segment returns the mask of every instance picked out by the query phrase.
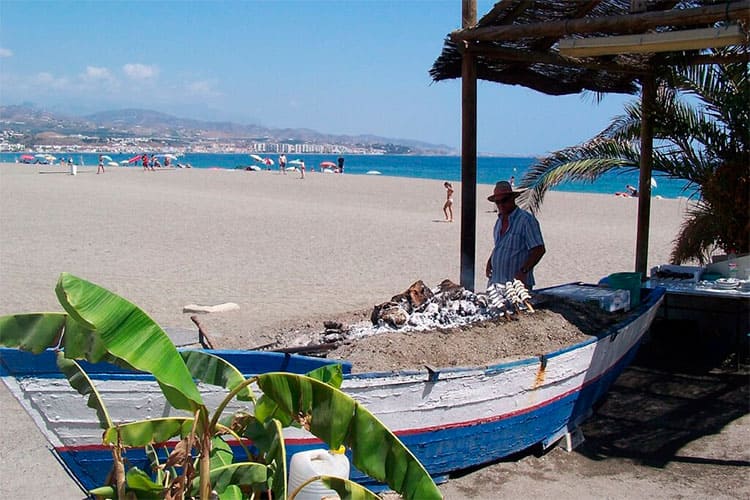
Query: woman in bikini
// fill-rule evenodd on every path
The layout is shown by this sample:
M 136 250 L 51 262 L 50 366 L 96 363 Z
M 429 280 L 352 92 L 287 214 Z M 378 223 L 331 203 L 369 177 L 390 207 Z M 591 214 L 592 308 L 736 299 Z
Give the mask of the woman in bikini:
M 452 198 L 454 190 L 451 183 L 446 181 L 443 186 L 446 188 L 446 200 L 443 207 L 446 222 L 453 222 L 453 211 L 452 207 L 453 205 L 453 200 Z

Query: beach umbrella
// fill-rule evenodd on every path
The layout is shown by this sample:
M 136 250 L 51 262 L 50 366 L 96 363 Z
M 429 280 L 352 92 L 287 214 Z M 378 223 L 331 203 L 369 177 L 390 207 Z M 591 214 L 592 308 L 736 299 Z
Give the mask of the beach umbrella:
M 652 176 L 650 180 L 651 186 L 651 187 L 655 188 L 658 187 L 656 180 L 655 180 Z
M 101 159 L 108 162 L 112 162 L 113 161 L 111 157 L 107 155 L 102 155 Z
M 274 165 L 274 161 L 270 158 L 265 158 L 263 161 L 265 164 L 269 166 Z
M 36 158 L 43 159 L 47 159 L 49 155 L 45 154 L 35 154 L 34 157 Z
M 154 157 L 168 159 L 172 160 L 176 160 L 177 158 L 177 156 L 173 154 L 158 154 L 153 156 L 156 156 Z
M 289 164 L 299 165 L 305 163 L 300 159 L 297 159 L 290 161 Z
M 34 156 L 29 154 L 25 154 L 20 157 L 20 161 L 23 162 L 31 162 L 34 160 Z
M 320 163 L 320 167 L 327 168 L 335 168 L 338 166 L 333 162 L 328 161 L 324 161 Z
M 139 154 L 127 160 L 126 163 L 133 163 L 137 162 L 141 160 L 143 155 L 141 154 Z
M 261 156 L 254 154 L 250 154 L 250 157 L 254 160 L 258 162 L 263 162 L 263 158 Z

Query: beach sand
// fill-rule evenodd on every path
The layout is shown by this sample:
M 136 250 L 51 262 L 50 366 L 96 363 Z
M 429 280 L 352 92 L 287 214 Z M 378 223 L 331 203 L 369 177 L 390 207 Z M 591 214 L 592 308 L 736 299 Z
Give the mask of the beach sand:
M 345 312 L 367 308 L 384 301 L 420 279 L 432 287 L 446 278 L 459 282 L 460 224 L 443 222 L 443 181 L 373 176 L 324 175 L 312 172 L 302 181 L 295 174 L 197 169 L 184 169 L 144 172 L 138 168 L 109 168 L 104 175 L 95 175 L 96 167 L 81 167 L 75 177 L 60 167 L 1 164 L 0 175 L 0 314 L 61 310 L 53 291 L 58 277 L 63 270 L 105 287 L 139 305 L 163 327 L 197 336 L 184 306 L 237 303 L 239 310 L 200 316 L 200 321 L 218 348 L 249 348 L 271 342 L 280 326 L 316 322 Z M 573 281 L 595 282 L 609 273 L 634 269 L 637 200 L 615 196 L 551 192 L 538 215 L 548 251 L 536 270 L 537 287 Z M 80 498 L 80 494 L 45 449 L 45 441 L 1 385 L 0 498 L 30 498 L 35 497 Z M 686 208 L 686 199 L 653 199 L 649 248 L 649 267 L 666 262 Z M 483 269 L 492 245 L 491 232 L 496 216 L 486 198 L 492 186 L 477 186 L 477 291 L 484 291 Z M 631 475 L 648 479 L 601 495 L 590 489 L 591 497 L 637 498 L 662 491 L 658 472 L 647 466 L 632 466 Z M 575 497 L 584 497 L 582 478 L 563 476 L 535 491 L 533 476 L 517 491 L 542 497 L 569 497 L 566 488 L 575 485 Z M 446 498 L 494 498 L 456 490 L 467 478 L 445 486 Z M 22 468 L 10 459 L 27 444 L 30 438 L 36 453 L 21 458 Z M 690 481 L 668 486 L 675 495 L 690 495 Z M 455 183 L 456 220 L 460 220 L 461 183 Z M 747 418 L 733 432 L 748 436 Z M 41 472 L 51 477 L 38 481 Z

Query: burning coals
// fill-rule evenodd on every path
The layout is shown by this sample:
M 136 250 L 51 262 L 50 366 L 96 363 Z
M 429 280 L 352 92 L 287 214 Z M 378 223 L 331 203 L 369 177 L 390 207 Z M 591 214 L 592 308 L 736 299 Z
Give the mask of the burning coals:
M 375 306 L 370 316 L 370 322 L 366 321 L 350 325 L 332 322 L 325 322 L 325 332 L 296 340 L 295 345 L 306 344 L 331 345 L 390 331 L 421 331 L 459 327 L 486 320 L 499 319 L 507 321 L 516 320 L 521 313 L 534 313 L 530 294 L 521 281 L 517 280 L 503 284 L 492 284 L 485 293 L 474 293 L 446 279 L 433 289 L 426 286 L 421 280 L 414 283 L 404 292 L 393 297 L 388 301 Z

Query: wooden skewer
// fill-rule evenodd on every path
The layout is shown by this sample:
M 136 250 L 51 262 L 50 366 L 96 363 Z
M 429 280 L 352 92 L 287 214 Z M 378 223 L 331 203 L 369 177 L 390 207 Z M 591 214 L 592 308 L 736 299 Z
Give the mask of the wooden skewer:
M 534 313 L 535 311 L 535 310 L 531 304 L 530 300 L 524 300 L 524 303 L 530 313 Z

